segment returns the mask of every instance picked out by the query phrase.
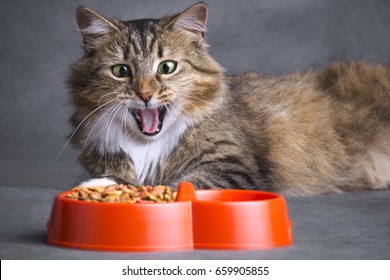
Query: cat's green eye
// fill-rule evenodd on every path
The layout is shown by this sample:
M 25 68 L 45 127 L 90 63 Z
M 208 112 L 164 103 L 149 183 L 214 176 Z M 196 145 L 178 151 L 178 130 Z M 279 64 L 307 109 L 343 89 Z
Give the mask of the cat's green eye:
M 176 69 L 177 63 L 175 61 L 167 60 L 162 62 L 158 65 L 158 72 L 161 74 L 169 74 L 173 73 Z
M 114 76 L 118 78 L 122 78 L 129 77 L 131 72 L 130 67 L 126 65 L 120 64 L 112 67 L 112 72 Z

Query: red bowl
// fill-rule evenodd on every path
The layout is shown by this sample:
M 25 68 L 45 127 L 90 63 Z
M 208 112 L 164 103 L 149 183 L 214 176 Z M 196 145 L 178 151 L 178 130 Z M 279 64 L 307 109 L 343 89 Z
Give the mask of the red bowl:
M 292 243 L 291 222 L 288 216 L 286 203 L 283 197 L 278 194 L 259 191 L 245 190 L 200 190 L 196 191 L 191 183 L 181 182 L 178 189 L 178 197 L 176 202 L 168 203 L 138 204 L 76 201 L 65 197 L 71 191 L 60 193 L 55 199 L 48 225 L 48 234 L 47 239 L 49 244 L 73 248 L 113 251 L 157 251 L 199 249 L 261 249 L 288 245 Z
M 192 209 L 194 248 L 201 249 L 260 249 L 284 246 L 288 245 L 292 243 L 292 224 L 287 213 L 287 207 L 284 198 L 280 195 L 266 192 L 247 190 L 203 190 L 196 192 L 197 200 L 192 203 Z
M 140 204 L 97 202 L 76 201 L 65 197 L 69 192 L 65 192 L 58 195 L 54 202 L 48 226 L 48 233 L 47 240 L 49 244 L 67 247 L 84 249 L 114 251 L 160 251 L 193 249 L 191 210 L 191 202 Z

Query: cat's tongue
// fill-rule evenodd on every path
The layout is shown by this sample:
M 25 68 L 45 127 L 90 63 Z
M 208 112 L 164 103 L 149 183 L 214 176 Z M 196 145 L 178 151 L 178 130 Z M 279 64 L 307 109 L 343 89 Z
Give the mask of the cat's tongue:
M 159 122 L 159 113 L 157 108 L 155 109 L 141 109 L 137 110 L 137 114 L 139 115 L 141 122 L 141 124 L 143 131 L 149 134 L 155 133 L 157 131 Z

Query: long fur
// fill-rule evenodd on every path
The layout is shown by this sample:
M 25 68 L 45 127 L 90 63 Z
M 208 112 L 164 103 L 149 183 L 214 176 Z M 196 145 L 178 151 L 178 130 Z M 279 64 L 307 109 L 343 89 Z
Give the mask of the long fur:
M 116 181 L 128 182 L 137 185 L 151 185 L 164 184 L 174 186 L 181 181 L 190 181 L 200 188 L 230 188 L 261 189 L 301 195 L 306 195 L 368 189 L 388 189 L 390 182 L 390 71 L 388 66 L 370 65 L 360 62 L 350 64 L 338 62 L 321 69 L 304 73 L 295 73 L 282 77 L 265 77 L 257 73 L 247 73 L 233 77 L 226 76 L 221 66 L 209 56 L 203 39 L 207 18 L 207 7 L 200 2 L 179 14 L 160 19 L 127 21 L 109 20 L 88 9 L 79 9 L 77 16 L 86 46 L 83 58 L 72 67 L 68 81 L 74 110 L 71 121 L 75 128 L 70 140 L 80 151 L 80 160 L 94 178 L 103 178 L 100 183 Z M 145 135 L 137 125 L 136 112 L 147 108 L 165 110 L 161 131 L 153 135 Z M 176 63 L 177 67 L 172 74 L 160 74 L 158 64 L 168 60 Z M 115 77 L 112 71 L 113 65 L 128 65 L 131 72 L 129 77 Z M 141 98 L 146 90 L 153 95 L 148 102 Z

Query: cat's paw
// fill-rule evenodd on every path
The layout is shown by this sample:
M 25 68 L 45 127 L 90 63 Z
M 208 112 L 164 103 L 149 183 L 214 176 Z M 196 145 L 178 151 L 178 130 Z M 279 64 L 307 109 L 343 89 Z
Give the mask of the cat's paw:
M 79 184 L 78 187 L 104 187 L 112 185 L 117 184 L 117 182 L 111 179 L 104 177 L 102 178 L 95 178 L 84 181 Z

